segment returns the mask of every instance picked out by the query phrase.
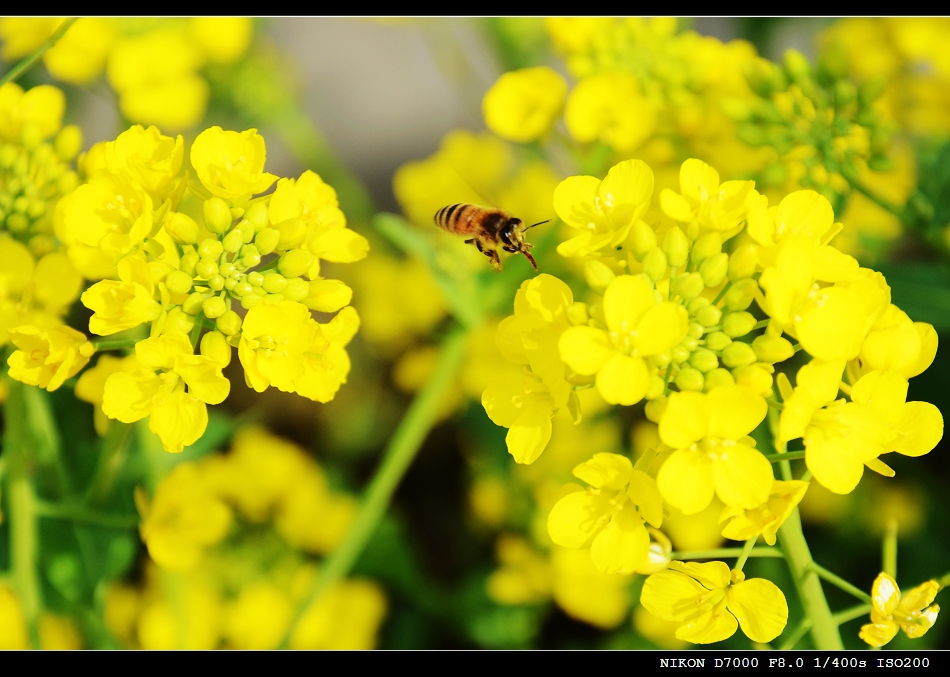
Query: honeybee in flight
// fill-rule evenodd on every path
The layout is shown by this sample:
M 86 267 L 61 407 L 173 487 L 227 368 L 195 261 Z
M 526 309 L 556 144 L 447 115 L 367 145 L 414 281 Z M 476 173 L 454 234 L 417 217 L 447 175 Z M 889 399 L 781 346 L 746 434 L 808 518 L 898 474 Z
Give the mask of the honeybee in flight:
M 537 271 L 538 267 L 529 250 L 534 246 L 524 240 L 524 231 L 550 221 L 546 220 L 526 227 L 522 221 L 499 209 L 484 208 L 473 204 L 460 204 L 445 206 L 435 214 L 434 221 L 442 229 L 455 234 L 471 237 L 464 242 L 468 244 L 475 244 L 479 251 L 489 258 L 493 270 L 502 271 L 502 265 L 498 251 L 499 247 L 510 253 L 522 253 Z

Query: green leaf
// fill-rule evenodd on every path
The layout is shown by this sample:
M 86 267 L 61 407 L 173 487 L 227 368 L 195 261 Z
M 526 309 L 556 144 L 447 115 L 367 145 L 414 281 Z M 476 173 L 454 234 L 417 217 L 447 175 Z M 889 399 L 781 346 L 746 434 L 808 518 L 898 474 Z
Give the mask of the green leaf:
M 879 270 L 883 273 L 891 290 L 892 302 L 904 311 L 912 320 L 931 323 L 939 334 L 950 330 L 950 269 L 943 265 L 931 263 L 914 262 L 879 266 Z

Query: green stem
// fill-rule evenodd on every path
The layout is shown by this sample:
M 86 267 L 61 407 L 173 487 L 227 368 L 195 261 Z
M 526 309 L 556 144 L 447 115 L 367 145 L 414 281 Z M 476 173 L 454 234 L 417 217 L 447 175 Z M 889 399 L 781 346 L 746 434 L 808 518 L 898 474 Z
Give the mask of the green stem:
M 870 604 L 861 604 L 849 608 L 835 614 L 834 615 L 834 621 L 840 625 L 860 617 L 870 614 L 872 608 Z
M 888 520 L 882 546 L 882 565 L 883 571 L 896 580 L 897 576 L 897 548 L 898 524 L 897 520 L 892 518 Z
M 448 389 L 453 383 L 464 356 L 467 336 L 464 329 L 456 327 L 443 341 L 438 362 L 430 380 L 416 396 L 387 445 L 382 462 L 364 494 L 359 512 L 343 541 L 325 561 L 315 585 L 300 606 L 283 642 L 286 645 L 302 617 L 331 585 L 348 574 L 388 509 L 394 492 L 436 420 Z
M 73 17 L 65 20 L 42 45 L 27 57 L 19 62 L 10 70 L 0 78 L 0 87 L 9 82 L 13 81 L 32 66 L 36 61 L 42 57 L 45 52 L 58 42 L 77 19 L 77 17 Z
M 41 594 L 37 568 L 37 530 L 36 497 L 28 472 L 32 444 L 27 425 L 27 414 L 23 391 L 26 385 L 8 378 L 8 397 L 5 405 L 3 451 L 9 465 L 6 481 L 10 539 L 11 579 L 17 591 L 29 633 L 30 645 L 34 648 L 39 648 L 39 635 L 38 622 L 41 605 Z
M 754 325 L 753 330 L 764 328 L 768 326 L 771 320 L 769 319 L 765 319 L 767 320 L 762 320 L 758 322 Z
M 800 623 L 793 633 L 789 637 L 783 645 L 778 649 L 783 651 L 793 649 L 802 638 L 810 629 L 812 624 L 810 619 L 806 617 Z
M 71 504 L 56 504 L 39 500 L 35 502 L 36 514 L 40 516 L 71 521 L 81 523 L 126 530 L 135 528 L 140 521 L 137 516 L 132 516 L 103 513 L 89 509 L 81 505 Z
M 808 569 L 814 572 L 823 579 L 842 590 L 848 593 L 865 603 L 870 604 L 872 600 L 870 596 L 866 593 L 847 581 L 813 561 L 806 565 Z
M 773 454 L 764 454 L 765 458 L 771 463 L 777 463 L 785 461 L 804 459 L 806 451 L 802 450 L 802 451 L 789 452 Z
M 670 554 L 671 559 L 683 561 L 705 559 L 717 559 L 737 557 L 741 557 L 745 549 L 745 546 L 741 548 L 724 548 L 696 551 L 675 551 Z M 779 548 L 762 546 L 757 548 L 751 548 L 745 557 L 751 557 L 781 558 L 785 556 Z
M 942 576 L 936 580 L 941 590 L 949 585 L 950 585 L 950 572 Z
M 781 547 L 788 563 L 806 615 L 811 621 L 812 638 L 816 649 L 825 650 L 843 650 L 843 645 L 838 628 L 827 602 L 817 573 L 809 567 L 813 560 L 802 530 L 799 511 L 797 506 L 779 530 L 778 535 Z
M 733 569 L 741 572 L 746 562 L 749 557 L 759 536 L 755 536 L 746 541 L 744 545 Z
M 202 311 L 199 311 L 195 317 L 194 324 L 191 332 L 190 339 L 193 348 L 197 348 L 204 320 L 204 315 Z
M 129 339 L 99 339 L 91 341 L 95 347 L 97 352 L 130 348 L 134 346 L 137 340 Z
M 123 450 L 132 428 L 131 424 L 124 423 L 117 420 L 111 420 L 105 436 L 100 443 L 100 450 L 96 470 L 83 496 L 81 503 L 86 506 L 98 503 L 107 497 L 116 473 L 120 465 Z

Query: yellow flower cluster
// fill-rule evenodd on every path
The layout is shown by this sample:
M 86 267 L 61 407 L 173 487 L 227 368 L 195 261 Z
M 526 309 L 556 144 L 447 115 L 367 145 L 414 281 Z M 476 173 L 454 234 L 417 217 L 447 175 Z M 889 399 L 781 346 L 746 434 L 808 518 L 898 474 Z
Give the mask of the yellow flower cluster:
M 141 587 L 115 583 L 106 594 L 105 618 L 110 630 L 127 646 L 149 649 L 190 648 L 276 649 L 313 584 L 318 569 L 303 553 L 325 555 L 338 545 L 355 516 L 356 502 L 351 496 L 331 490 L 322 468 L 298 447 L 259 429 L 245 429 L 237 434 L 229 454 L 214 454 L 196 462 L 181 463 L 162 479 L 150 500 L 141 489 L 135 497 L 142 513 L 140 531 L 152 561 Z M 377 630 L 385 614 L 386 600 L 378 586 L 368 580 L 345 580 L 335 585 L 303 615 L 291 637 L 289 646 L 300 649 L 366 649 L 374 647 Z
M 253 21 L 244 17 L 205 17 L 185 19 L 162 19 L 86 17 L 79 19 L 54 46 L 45 52 L 43 60 L 50 74 L 62 82 L 80 85 L 89 83 L 105 72 L 109 84 L 118 96 L 120 110 L 126 119 L 132 122 L 178 130 L 193 127 L 203 119 L 210 95 L 210 86 L 200 71 L 207 65 L 230 64 L 240 59 L 248 49 L 253 37 Z M 60 25 L 64 19 L 53 17 L 41 18 L 8 17 L 0 19 L 0 37 L 3 59 L 9 61 L 26 56 L 40 46 Z
M 934 358 L 938 336 L 931 325 L 913 322 L 891 302 L 886 280 L 828 243 L 841 229 L 826 198 L 813 191 L 796 191 L 772 207 L 751 181 L 720 181 L 718 172 L 699 160 L 687 160 L 680 168 L 680 192 L 664 189 L 653 203 L 654 173 L 640 160 L 628 160 L 613 167 L 602 181 L 590 176 L 569 177 L 554 190 L 554 210 L 578 234 L 557 247 L 563 256 L 582 261 L 587 289 L 579 301 L 565 282 L 545 273 L 525 282 L 515 297 L 514 314 L 500 323 L 496 341 L 506 359 L 522 367 L 522 373 L 497 380 L 486 389 L 481 402 L 492 421 L 509 429 L 506 442 L 517 463 L 537 461 L 551 439 L 555 414 L 564 409 L 577 423 L 582 416 L 578 390 L 593 387 L 607 404 L 629 406 L 645 401 L 647 417 L 658 424 L 659 442 L 635 463 L 616 453 L 598 453 L 572 470 L 589 488 L 573 487 L 553 504 L 546 526 L 551 539 L 558 547 L 589 548 L 593 564 L 604 573 L 631 573 L 647 566 L 660 541 L 665 510 L 696 516 L 718 499 L 722 504 L 723 536 L 742 541 L 762 535 L 769 544 L 808 488 L 808 481 L 776 481 L 772 466 L 783 454 L 764 455 L 751 434 L 762 425 L 771 425 L 780 452 L 800 438 L 808 470 L 820 484 L 838 494 L 853 491 L 866 467 L 888 476 L 894 473 L 879 457 L 890 452 L 916 457 L 931 451 L 943 435 L 940 410 L 926 402 L 906 402 L 908 379 L 924 371 Z M 737 622 L 724 616 L 719 602 L 743 623 L 743 605 L 781 595 L 735 580 L 733 593 L 727 571 L 708 580 L 684 571 L 709 600 L 709 613 L 676 636 L 693 641 L 716 641 L 735 632 Z M 743 630 L 756 641 L 768 641 L 781 631 L 776 619 Z M 799 350 L 812 358 L 795 372 L 779 371 Z M 656 578 L 656 595 L 685 584 Z M 663 612 L 672 621 L 693 621 Z
M 106 361 L 82 386 L 83 398 L 100 405 L 105 417 L 129 423 L 146 418 L 167 451 L 178 452 L 199 438 L 207 425 L 207 405 L 223 402 L 231 387 L 221 370 L 230 362 L 232 347 L 237 347 L 248 385 L 260 392 L 271 386 L 322 402 L 330 401 L 346 378 L 351 364 L 345 348 L 360 324 L 356 312 L 348 306 L 353 292 L 341 282 L 321 276 L 321 260 L 342 263 L 362 259 L 369 249 L 365 239 L 347 228 L 333 189 L 308 170 L 298 179 L 280 179 L 264 171 L 265 145 L 254 129 L 239 133 L 213 127 L 200 134 L 192 146 L 190 159 L 198 180 L 189 180 L 183 169 L 183 139 L 164 136 L 155 128 L 132 127 L 111 142 L 96 145 L 84 159 L 87 181 L 59 202 L 54 226 L 70 260 L 88 279 L 101 279 L 83 293 L 81 300 L 93 313 L 88 325 L 91 333 L 108 337 L 149 323 L 149 337 L 135 342 L 135 367 L 121 370 Z M 56 333 L 21 329 L 14 337 L 20 349 L 10 359 L 12 377 L 53 388 L 84 365 L 91 352 L 80 333 L 64 329 Z M 316 323 L 309 310 L 339 313 L 326 324 Z M 201 200 L 190 216 L 184 196 L 188 189 Z M 243 318 L 231 307 L 236 302 L 249 311 Z M 274 193 L 254 198 L 278 181 Z

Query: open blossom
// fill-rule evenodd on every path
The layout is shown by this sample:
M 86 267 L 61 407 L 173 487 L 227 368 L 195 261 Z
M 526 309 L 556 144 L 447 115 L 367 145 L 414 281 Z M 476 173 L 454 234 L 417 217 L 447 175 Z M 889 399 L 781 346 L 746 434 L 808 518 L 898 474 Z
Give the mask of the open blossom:
M 902 595 L 896 581 L 890 576 L 882 571 L 874 581 L 871 593 L 872 600 L 871 623 L 862 626 L 859 636 L 872 647 L 880 647 L 890 642 L 901 628 L 912 640 L 921 637 L 934 625 L 940 609 L 938 605 L 932 603 L 940 587 L 937 581 L 931 580 Z
M 60 387 L 67 378 L 71 378 L 85 366 L 95 351 L 94 346 L 87 340 L 85 335 L 65 325 L 60 325 L 46 331 L 33 326 L 22 326 L 9 331 L 10 340 L 18 348 L 8 359 L 10 377 L 28 384 L 38 386 L 53 391 Z
M 244 199 L 267 190 L 278 177 L 263 171 L 266 153 L 264 141 L 255 128 L 241 132 L 225 131 L 216 126 L 203 131 L 195 140 L 190 153 L 191 162 L 203 186 L 214 195 L 227 200 Z

